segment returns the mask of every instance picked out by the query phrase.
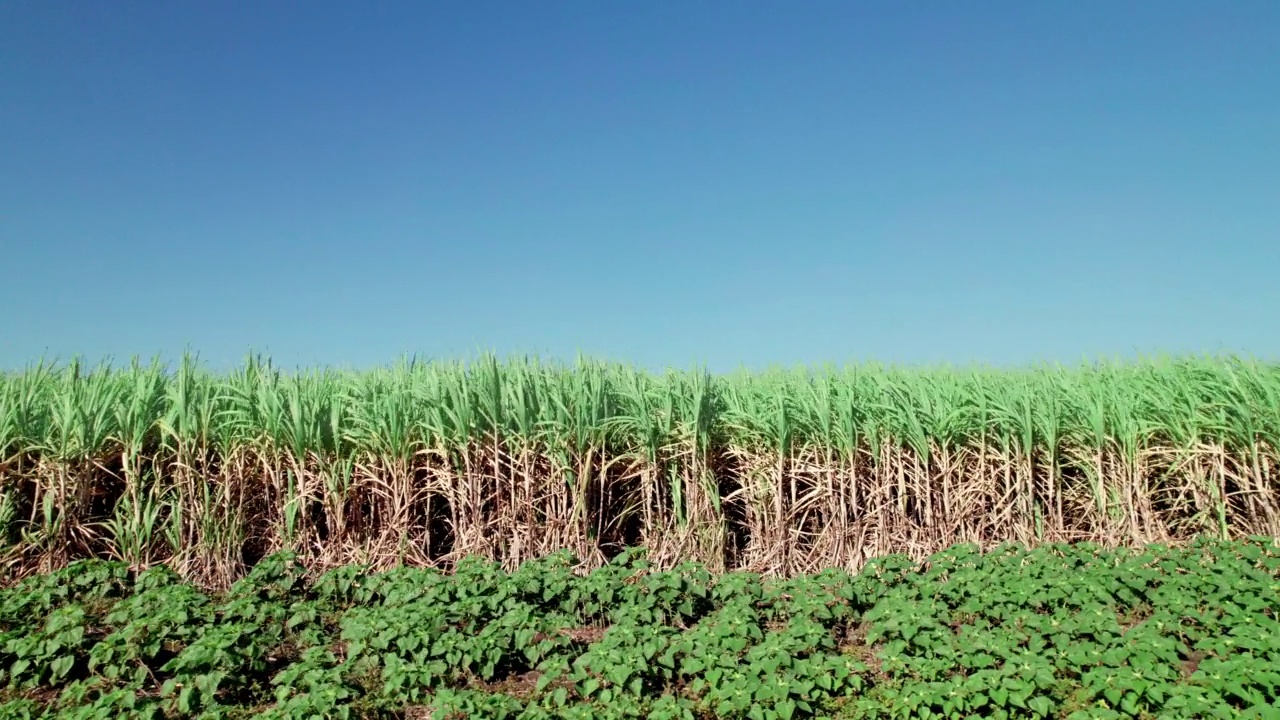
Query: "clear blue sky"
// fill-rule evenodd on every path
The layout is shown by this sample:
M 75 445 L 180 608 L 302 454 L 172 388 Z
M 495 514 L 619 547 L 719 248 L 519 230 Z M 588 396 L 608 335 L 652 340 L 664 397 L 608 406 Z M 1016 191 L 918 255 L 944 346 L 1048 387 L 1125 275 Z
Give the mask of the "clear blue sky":
M 712 368 L 853 361 L 1021 363 L 1162 352 L 1230 352 L 1280 357 L 1280 2 L 742 2 L 11 2 L 0 3 L 0 367 L 16 368 L 38 357 L 176 355 L 189 345 L 214 367 L 235 363 L 252 347 L 286 364 L 369 366 L 407 354 L 456 358 L 487 349 L 571 358 L 576 352 L 658 368 L 706 363 Z

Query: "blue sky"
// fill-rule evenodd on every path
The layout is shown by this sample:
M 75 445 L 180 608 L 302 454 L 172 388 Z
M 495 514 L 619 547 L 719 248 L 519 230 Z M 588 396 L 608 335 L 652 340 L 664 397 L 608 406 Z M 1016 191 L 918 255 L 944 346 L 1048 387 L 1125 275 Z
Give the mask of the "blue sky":
M 535 3 L 27 2 L 0 3 L 0 310 L 0 367 L 17 368 L 39 357 L 175 356 L 189 346 L 215 367 L 236 363 L 249 349 L 268 352 L 284 365 L 383 365 L 406 353 L 458 359 L 485 350 L 570 358 L 577 352 L 656 368 L 704 363 L 713 369 L 855 361 L 1019 364 L 1153 353 L 1232 352 L 1280 358 L 1280 2 L 807 2 Z

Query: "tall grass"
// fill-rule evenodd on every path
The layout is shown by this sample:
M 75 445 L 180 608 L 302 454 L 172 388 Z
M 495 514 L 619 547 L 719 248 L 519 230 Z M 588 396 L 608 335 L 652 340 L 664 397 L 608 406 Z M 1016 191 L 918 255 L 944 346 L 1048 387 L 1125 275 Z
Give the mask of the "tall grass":
M 629 545 L 645 545 L 658 565 L 694 558 L 715 568 L 793 574 L 835 565 L 855 569 L 870 557 L 896 551 L 920 556 L 957 543 L 1089 541 L 1107 545 L 1181 541 L 1196 536 L 1280 536 L 1280 366 L 1234 358 L 1183 358 L 1019 370 L 850 367 L 715 376 L 699 371 L 658 374 L 586 360 L 567 365 L 484 357 L 472 363 L 409 363 L 362 373 L 321 370 L 286 373 L 256 356 L 229 374 L 212 374 L 187 357 L 171 368 L 135 362 L 124 368 L 38 365 L 0 377 L 0 564 L 10 580 L 90 555 L 119 558 L 140 567 L 165 562 L 197 581 L 223 586 L 265 553 L 293 548 L 321 568 L 349 563 L 447 565 L 470 553 L 515 564 L 564 548 L 591 566 Z

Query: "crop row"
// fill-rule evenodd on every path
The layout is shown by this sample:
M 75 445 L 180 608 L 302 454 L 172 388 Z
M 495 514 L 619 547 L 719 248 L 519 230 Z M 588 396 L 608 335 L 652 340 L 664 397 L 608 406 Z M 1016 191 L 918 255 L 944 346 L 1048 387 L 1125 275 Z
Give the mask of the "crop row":
M 694 562 L 658 572 L 635 550 L 588 574 L 574 573 L 574 560 L 563 553 L 527 563 L 511 573 L 476 557 L 460 563 L 455 573 L 405 567 L 375 574 L 355 565 L 312 576 L 289 554 L 270 556 L 225 592 L 206 594 L 162 566 L 136 574 L 120 563 L 86 560 L 53 574 L 31 577 L 0 597 L 0 718 L 422 718 L 780 719 L 805 718 L 1280 718 L 1280 546 L 1262 540 L 1111 551 L 1088 545 L 1006 546 L 987 553 L 959 545 L 919 563 L 901 554 L 877 559 L 854 576 L 837 569 L 785 580 L 745 573 L 713 574 Z
M 334 568 L 353 563 L 452 567 L 462 556 L 483 556 L 511 570 L 524 561 L 566 549 L 596 567 L 628 547 L 645 545 L 659 567 L 694 558 L 716 572 L 740 569 L 785 577 L 837 565 L 853 572 L 871 557 L 903 551 L 918 559 L 952 545 L 1091 541 L 1108 546 L 1187 541 L 1196 537 L 1280 536 L 1280 366 L 1235 359 L 1183 359 L 1071 368 L 903 370 L 870 366 L 715 376 L 702 372 L 649 373 L 585 360 L 571 367 L 485 357 L 474 363 L 411 363 L 367 372 L 317 371 L 286 373 L 255 357 L 228 374 L 210 374 L 188 359 L 173 369 L 136 363 L 122 368 L 42 365 L 0 376 L 0 566 L 10 579 L 55 570 L 78 558 L 118 559 L 138 568 L 165 561 L 184 577 L 224 589 L 264 555 L 293 550 L 312 567 Z

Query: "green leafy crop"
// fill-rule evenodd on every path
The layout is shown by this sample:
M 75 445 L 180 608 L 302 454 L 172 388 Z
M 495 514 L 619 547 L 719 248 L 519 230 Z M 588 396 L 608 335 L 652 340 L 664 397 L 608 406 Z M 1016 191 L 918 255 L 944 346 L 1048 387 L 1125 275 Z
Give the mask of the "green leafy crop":
M 559 552 L 506 572 L 497 563 L 470 557 L 452 574 L 404 567 L 377 574 L 355 566 L 311 576 L 293 553 L 273 554 L 226 591 L 206 594 L 161 566 L 136 574 L 107 562 L 32 578 L 0 592 L 0 718 L 179 718 L 298 720 L 314 718 L 510 718 L 524 720 L 586 718 L 663 720 L 837 718 L 1275 718 L 1280 707 L 1280 550 L 1271 539 L 1110 551 L 1089 545 L 1004 546 L 985 553 L 972 546 L 956 546 L 917 564 L 900 555 L 878 559 L 855 575 L 836 570 L 781 580 L 740 572 L 715 575 L 695 563 L 657 572 L 635 550 L 590 573 L 575 572 L 576 559 Z

